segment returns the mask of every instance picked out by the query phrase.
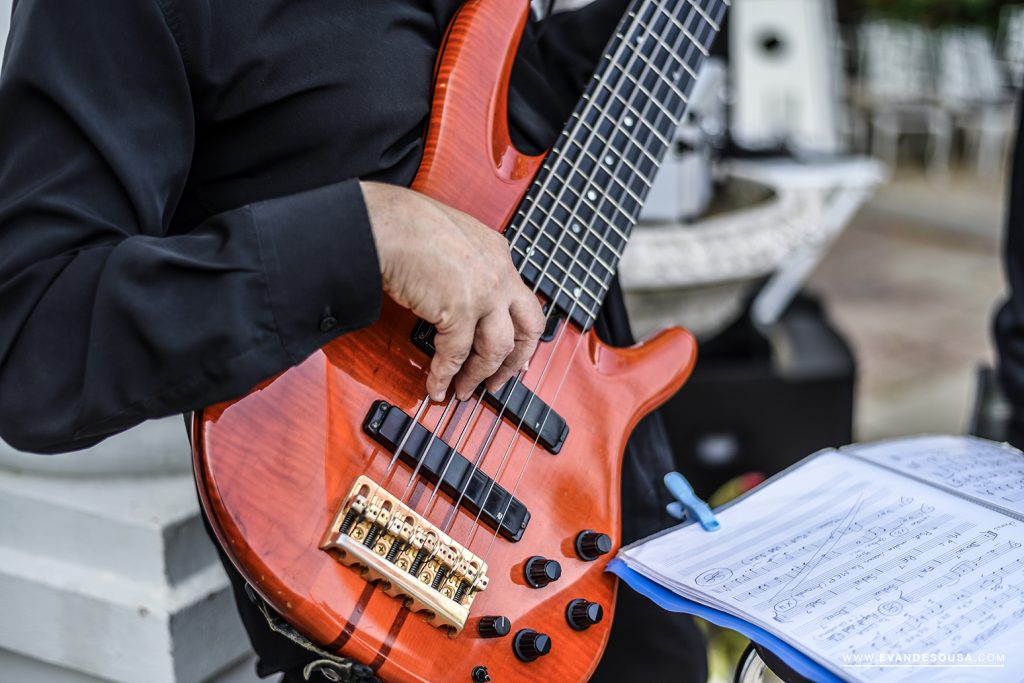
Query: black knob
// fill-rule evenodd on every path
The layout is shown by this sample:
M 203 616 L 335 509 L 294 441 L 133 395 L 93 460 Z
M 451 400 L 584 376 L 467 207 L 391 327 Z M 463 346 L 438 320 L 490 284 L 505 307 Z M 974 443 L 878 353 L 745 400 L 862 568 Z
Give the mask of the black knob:
M 578 631 L 586 630 L 592 626 L 601 622 L 603 618 L 603 609 L 601 605 L 595 602 L 590 602 L 584 599 L 574 599 L 568 603 L 566 614 L 566 618 L 569 625 L 574 629 Z
M 551 648 L 551 639 L 548 635 L 537 632 L 531 629 L 523 629 L 518 632 L 514 638 L 513 647 L 514 652 L 517 658 L 525 662 L 531 662 L 549 653 Z
M 575 548 L 578 556 L 585 561 L 593 561 L 604 555 L 608 554 L 612 548 L 612 539 L 606 534 L 590 530 L 583 530 L 576 536 Z
M 506 616 L 486 616 L 481 618 L 478 627 L 479 635 L 484 638 L 492 638 L 503 637 L 509 634 L 511 629 L 511 622 Z
M 559 563 L 554 560 L 550 560 L 540 556 L 535 556 L 526 561 L 524 568 L 524 573 L 528 584 L 535 588 L 541 588 L 554 581 L 558 580 L 561 574 L 561 568 Z

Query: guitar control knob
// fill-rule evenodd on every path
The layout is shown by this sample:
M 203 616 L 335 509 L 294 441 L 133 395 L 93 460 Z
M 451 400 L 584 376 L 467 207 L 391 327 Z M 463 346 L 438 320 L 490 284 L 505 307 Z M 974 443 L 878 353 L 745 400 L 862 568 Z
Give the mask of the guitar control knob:
M 528 559 L 524 567 L 524 575 L 529 585 L 535 588 L 541 588 L 546 586 L 550 583 L 559 579 L 561 575 L 561 566 L 557 561 L 548 559 L 540 556 L 535 556 Z
M 551 639 L 548 635 L 537 632 L 531 629 L 523 629 L 516 633 L 513 642 L 513 648 L 515 656 L 522 661 L 527 662 L 531 662 L 549 653 L 551 648 Z
M 574 630 L 583 631 L 601 622 L 603 618 L 603 609 L 601 605 L 595 602 L 590 602 L 584 599 L 574 599 L 567 604 L 566 617 L 568 623 Z
M 576 536 L 575 547 L 577 555 L 584 561 L 593 561 L 604 555 L 608 554 L 612 548 L 612 539 L 606 534 L 591 530 L 583 530 Z
M 495 638 L 507 636 L 510 632 L 511 628 L 511 622 L 506 616 L 486 616 L 481 618 L 478 627 L 478 632 L 481 637 L 486 638 Z

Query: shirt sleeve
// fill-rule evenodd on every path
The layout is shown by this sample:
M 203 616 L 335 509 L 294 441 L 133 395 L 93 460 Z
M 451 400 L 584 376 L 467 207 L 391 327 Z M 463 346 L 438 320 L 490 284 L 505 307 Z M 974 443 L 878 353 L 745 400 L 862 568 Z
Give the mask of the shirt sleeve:
M 378 259 L 358 181 L 353 180 L 226 211 L 188 229 L 171 228 L 171 219 L 188 177 L 195 132 L 194 115 L 185 60 L 168 17 L 156 0 L 108 0 L 104 3 L 16 0 L 8 48 L 0 83 L 0 436 L 14 447 L 35 452 L 56 452 L 86 447 L 149 418 L 186 411 L 239 396 L 264 379 L 296 363 L 341 333 L 374 322 L 382 298 Z

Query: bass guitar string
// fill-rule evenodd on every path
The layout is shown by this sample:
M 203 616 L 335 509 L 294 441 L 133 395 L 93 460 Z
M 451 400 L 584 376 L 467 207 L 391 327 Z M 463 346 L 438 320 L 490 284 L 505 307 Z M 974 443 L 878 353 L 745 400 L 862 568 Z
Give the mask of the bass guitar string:
M 495 477 L 492 481 L 487 493 L 483 498 L 485 501 L 490 494 L 504 470 L 507 461 L 510 455 L 514 445 L 520 433 L 523 422 L 521 419 L 510 439 L 508 446 L 505 451 L 499 464 Z M 565 380 L 571 367 L 584 335 L 582 333 L 578 338 L 570 355 L 569 362 L 563 375 L 560 381 L 553 400 L 557 398 L 559 391 Z M 615 48 L 614 53 L 608 56 L 608 60 L 610 63 L 619 57 L 623 50 L 629 45 L 630 41 L 629 35 L 630 31 L 628 28 L 619 38 L 620 42 Z M 609 90 L 616 94 L 626 74 L 635 61 L 638 55 L 638 51 L 634 50 L 630 55 L 626 68 L 622 70 L 622 74 L 613 86 L 609 85 Z M 596 134 L 596 128 L 591 131 L 585 143 L 581 145 L 580 151 L 573 165 L 573 170 L 578 172 L 580 162 L 593 139 Z M 650 29 L 644 25 L 643 10 L 638 7 L 639 16 L 636 11 L 628 13 L 627 17 L 632 18 L 639 18 L 639 21 L 634 25 L 637 33 L 642 34 Z M 470 529 L 466 547 L 470 545 L 475 538 L 479 525 L 479 513 Z M 567 224 L 571 224 L 572 220 L 576 218 L 576 214 L 583 207 L 582 194 L 577 199 L 576 204 L 567 220 Z M 557 354 L 558 347 L 561 341 L 561 333 L 548 359 L 548 366 L 552 362 Z M 575 136 L 586 117 L 586 113 L 581 113 L 578 119 L 572 135 Z M 582 249 L 582 242 L 577 245 L 575 254 L 573 254 L 573 263 L 577 262 L 580 253 Z M 610 222 L 605 228 L 603 237 L 608 237 L 612 228 Z M 568 279 L 566 276 L 555 295 L 557 297 L 564 287 Z M 549 412 L 543 420 L 539 431 L 542 431 L 550 414 Z M 574 302 L 569 312 L 567 318 L 571 317 L 576 305 L 576 301 L 574 298 Z M 561 196 L 568 185 L 567 183 L 563 188 L 555 202 L 561 202 Z M 511 503 L 511 496 L 504 512 L 498 517 L 501 518 L 508 512 L 508 507 Z M 557 241 L 551 252 L 555 252 L 560 245 Z M 595 219 L 601 219 L 600 212 L 596 210 L 595 215 Z M 565 234 L 564 230 L 559 237 L 559 242 Z M 543 375 L 538 384 L 543 384 Z M 589 274 L 593 275 L 588 266 L 587 270 Z M 546 364 L 544 374 L 546 374 L 547 368 Z M 530 402 L 534 399 L 531 395 Z M 605 85 L 599 81 L 599 85 Z M 536 439 L 533 444 L 536 445 Z M 490 546 L 487 547 L 489 552 Z M 538 386 L 538 394 L 540 390 Z
M 683 37 L 692 37 L 693 34 L 688 30 L 688 26 L 690 19 L 696 15 L 698 16 L 698 25 L 703 14 L 692 2 L 692 0 L 687 0 L 687 4 L 694 8 L 697 12 L 690 12 L 683 24 L 680 25 L 677 21 L 672 22 L 680 27 L 680 33 L 683 35 L 677 36 L 676 42 L 674 42 L 673 49 L 669 51 L 668 57 L 679 52 L 679 44 L 678 40 Z M 533 454 L 537 449 L 537 440 L 535 439 L 532 445 L 529 453 L 510 495 L 510 501 L 512 500 L 524 477 L 525 473 Z M 689 55 L 693 52 L 695 39 L 691 39 L 691 43 L 686 51 L 680 59 L 682 63 L 687 65 L 691 69 L 695 66 L 699 67 L 701 60 L 698 54 L 696 65 L 690 65 L 688 61 Z M 484 554 L 484 562 L 488 558 L 497 536 L 497 534 L 493 534 L 487 549 Z M 568 375 L 568 370 L 564 375 L 556 392 L 555 396 L 552 400 L 552 404 L 555 402 Z M 696 29 L 698 32 L 703 29 L 714 28 L 714 24 L 707 24 Z M 670 86 L 667 81 L 663 80 L 654 87 Z M 712 38 L 717 31 L 712 29 L 707 37 Z M 648 101 L 644 108 L 645 110 L 650 107 L 653 101 Z M 655 119 L 655 123 L 665 114 L 659 113 Z M 723 4 L 720 8 L 720 15 L 728 4 Z M 691 81 L 683 88 L 692 87 L 694 81 Z M 635 88 L 633 93 L 634 97 L 639 88 Z M 702 51 L 706 50 L 706 46 L 701 45 Z M 476 528 L 472 530 L 475 538 Z M 672 124 L 674 120 L 670 119 L 668 123 Z M 685 105 L 685 92 L 683 99 Z M 663 7 L 661 11 L 667 11 Z M 579 345 L 579 339 L 576 344 Z M 508 506 L 504 512 L 507 512 Z
M 410 425 L 403 436 L 397 449 L 386 471 L 390 474 L 394 466 L 404 449 L 405 444 L 416 424 L 418 424 L 424 408 L 429 402 L 429 395 L 421 403 L 421 407 L 416 416 L 410 423 Z M 443 476 L 451 462 L 455 452 L 457 452 L 459 446 L 458 445 L 450 452 L 441 476 L 436 484 L 428 502 L 428 505 L 432 506 L 438 492 L 441 480 L 443 482 Z M 407 494 L 416 477 L 428 449 L 424 449 L 419 458 L 415 469 L 406 487 Z M 571 272 L 572 266 L 579 260 L 574 257 L 573 261 L 566 272 L 567 276 L 563 278 L 563 282 L 559 287 L 555 294 L 555 300 L 557 300 L 557 296 L 564 293 L 565 285 L 568 279 L 568 273 Z M 472 422 L 474 414 L 476 414 L 482 400 L 482 396 L 478 400 L 473 412 L 468 419 L 462 435 L 459 440 L 460 443 L 467 434 L 467 429 Z M 495 419 L 495 426 L 499 422 L 504 411 L 513 393 L 510 391 Z M 473 467 L 474 473 L 477 468 L 480 458 L 479 456 L 485 452 L 489 446 L 485 440 L 484 446 L 478 454 L 478 457 L 474 459 Z M 447 407 L 434 431 L 432 433 L 430 444 L 436 437 L 437 432 L 447 413 Z M 535 293 L 541 282 L 543 282 L 543 278 L 546 274 L 546 270 L 549 262 L 541 272 L 541 276 L 538 280 L 538 285 L 534 289 Z M 515 378 L 514 383 L 520 383 L 524 375 L 522 373 Z M 529 261 L 525 259 L 519 270 L 520 275 L 528 262 Z M 460 492 L 459 504 L 466 491 L 465 485 Z M 535 245 L 541 236 L 539 233 L 534 239 Z M 550 174 L 545 181 L 545 185 L 551 182 Z M 517 431 L 518 432 L 523 422 L 521 418 Z M 558 340 L 556 340 L 555 348 L 557 348 Z M 553 349 L 551 359 L 555 355 Z M 588 273 L 593 274 L 588 267 Z M 471 481 L 471 477 L 466 484 Z M 492 490 L 494 482 L 492 480 Z M 578 247 L 577 254 L 580 252 Z M 403 498 L 406 496 L 403 493 Z M 450 408 L 451 403 L 448 404 Z M 595 281 L 598 279 L 595 277 Z M 530 400 L 532 402 L 532 396 Z
M 689 12 L 684 22 L 680 27 L 679 34 L 673 42 L 672 49 L 668 51 L 668 58 L 680 52 L 681 42 L 684 46 L 689 35 L 695 35 L 689 29 L 690 20 L 696 17 L 698 26 L 695 28 L 698 33 L 702 30 L 712 29 L 707 36 L 712 39 L 716 31 L 711 24 L 706 24 L 701 28 L 701 17 L 702 13 L 697 7 L 693 5 L 692 0 L 685 0 L 685 4 L 692 7 L 694 11 Z M 531 448 L 517 478 L 515 485 L 510 493 L 510 497 L 505 509 L 501 517 L 506 514 L 517 491 L 524 477 L 529 464 L 534 454 L 537 450 L 538 443 L 538 439 L 534 439 Z M 562 377 L 558 387 L 552 400 L 552 405 L 554 405 L 562 389 L 571 369 L 572 360 L 580 347 L 583 335 L 580 336 L 570 358 L 570 363 Z M 694 67 L 687 62 L 689 56 L 694 50 L 694 41 L 691 40 L 689 46 L 680 58 L 681 62 L 692 68 Z M 486 563 L 498 534 L 494 533 L 483 556 L 483 561 Z M 657 7 L 660 11 L 668 13 L 669 18 L 675 16 L 670 12 L 677 12 L 679 8 L 678 4 L 670 10 L 663 7 Z M 660 111 L 654 121 L 655 127 L 662 116 L 669 118 L 669 123 L 677 125 L 677 122 Z M 667 80 L 661 79 L 655 88 L 667 87 L 671 89 L 673 86 Z M 643 92 L 639 84 L 634 88 L 630 98 L 630 103 L 634 100 L 638 92 Z M 644 106 L 643 116 L 654 102 L 653 96 Z M 475 526 L 471 531 L 470 543 L 475 536 L 478 526 Z M 644 43 L 650 36 L 650 26 L 647 30 L 647 35 L 644 39 Z M 692 88 L 693 82 L 692 79 L 684 88 Z M 545 417 L 540 430 L 542 430 L 543 426 L 550 414 L 549 412 Z M 698 54 L 696 66 L 699 66 L 701 61 L 700 57 Z M 616 172 L 617 174 L 623 160 L 620 159 Z M 637 48 L 638 53 L 642 47 L 642 42 Z M 721 8 L 724 11 L 725 4 Z M 512 445 L 510 442 L 510 449 Z
M 472 412 L 468 418 L 465 425 L 446 459 L 445 465 L 438 476 L 438 482 L 442 482 L 454 458 L 454 454 L 460 451 L 465 440 L 470 432 L 470 427 L 474 422 L 474 418 L 478 417 L 483 401 L 482 393 L 475 404 Z M 424 507 L 423 518 L 429 518 L 429 514 L 433 509 L 434 502 L 440 489 L 438 484 L 433 490 Z
M 496 413 L 491 425 L 489 436 L 496 432 L 496 430 L 511 398 L 514 390 L 524 379 L 525 372 L 520 372 L 514 379 L 512 388 L 508 391 L 508 395 Z M 456 510 L 464 496 L 473 476 L 478 471 L 481 457 L 489 447 L 489 441 L 486 437 L 473 462 L 470 475 L 461 490 L 455 506 L 452 510 Z M 570 274 L 574 265 L 580 264 L 578 258 L 579 246 L 576 253 L 566 269 L 565 274 L 561 282 L 553 293 L 552 302 L 557 301 L 559 295 L 566 293 L 565 285 L 567 284 Z M 553 257 L 546 262 L 541 270 L 536 283 L 533 289 L 535 295 L 542 284 L 544 279 L 547 275 L 547 269 L 555 259 Z M 553 169 L 550 169 L 541 183 L 540 189 L 537 193 L 538 198 L 547 188 L 555 175 Z M 574 125 L 571 133 L 563 133 L 563 137 L 569 138 L 573 136 L 578 132 L 582 117 Z M 435 499 L 443 478 L 441 476 L 435 484 L 434 489 L 430 497 L 430 502 Z M 458 449 L 453 448 L 448 455 L 445 466 L 445 471 Z M 517 271 L 521 276 L 529 262 L 529 258 L 525 258 Z M 615 57 L 617 57 L 621 52 L 626 43 L 624 38 L 616 47 Z M 537 246 L 539 241 L 542 236 L 542 231 L 538 230 L 538 234 L 532 238 L 532 246 Z M 556 205 L 560 200 L 565 191 L 568 184 L 563 184 L 558 196 L 555 201 Z M 607 85 L 607 79 L 608 75 L 606 72 L 598 82 L 599 85 Z M 564 234 L 563 232 L 555 244 L 555 248 L 551 250 L 554 253 L 559 245 Z M 521 211 L 529 211 L 535 209 L 537 198 L 528 210 L 522 208 Z M 587 141 L 587 145 L 592 141 L 595 131 L 590 131 L 590 136 Z M 574 170 L 579 170 L 578 166 L 580 159 L 577 159 L 573 166 Z M 407 432 L 411 432 L 412 428 L 415 426 L 415 422 L 411 422 Z M 594 275 L 588 266 L 586 271 L 592 276 Z M 636 16 L 635 12 L 630 12 L 626 16 Z M 425 458 L 426 452 L 420 454 L 420 459 Z M 562 336 L 560 334 L 558 339 L 555 340 L 555 347 Z M 577 302 L 573 297 L 573 309 Z M 514 235 L 512 240 L 516 239 L 519 235 Z M 531 395 L 530 402 L 532 403 L 533 397 Z M 551 358 L 555 354 L 553 349 Z M 519 424 L 522 425 L 523 420 L 521 419 Z M 515 245 L 511 243 L 510 248 Z M 554 305 L 551 310 L 554 311 Z M 534 353 L 536 356 L 537 349 Z M 452 522 L 454 522 L 454 516 Z
M 367 500 L 372 501 L 386 485 L 390 483 L 394 468 L 412 432 L 412 427 L 418 423 L 430 402 L 429 393 L 421 402 L 416 414 L 403 434 L 379 484 L 378 482 Z M 454 400 L 454 395 L 445 408 L 434 429 L 428 442 L 427 447 L 433 442 Z M 386 529 L 394 517 L 394 511 L 383 525 Z M 417 471 L 422 461 L 422 457 L 417 464 Z
M 483 496 L 482 500 L 486 501 L 496 484 L 497 478 L 503 469 L 509 454 L 511 447 L 521 430 L 522 425 L 525 419 L 525 415 L 540 389 L 551 363 L 555 358 L 566 327 L 569 323 L 567 322 L 560 331 L 558 337 L 552 345 L 552 349 L 538 382 L 536 391 L 531 395 L 526 406 L 513 434 L 509 447 L 506 451 L 498 467 L 498 474 L 491 481 L 487 493 Z M 579 255 L 582 249 L 582 241 L 577 246 L 576 251 L 566 270 L 562 282 L 555 290 L 552 297 L 552 301 L 557 301 L 559 296 L 566 293 L 566 284 L 568 283 L 569 275 L 575 265 L 583 265 L 579 260 Z M 613 85 L 609 83 L 609 72 L 605 72 L 597 82 L 597 87 L 608 87 L 613 93 L 618 88 L 627 71 L 623 70 L 619 78 Z M 583 151 L 587 149 L 589 145 L 593 140 L 596 134 L 596 130 L 588 130 L 589 135 L 584 145 L 581 146 L 581 152 L 572 164 L 572 170 L 578 173 L 580 160 L 582 162 Z M 609 62 L 617 59 L 628 45 L 628 36 L 624 35 L 620 39 L 619 44 L 613 48 L 613 53 L 608 56 Z M 575 137 L 584 121 L 586 117 L 582 115 L 578 117 L 573 129 L 565 134 L 566 140 Z M 542 184 L 540 195 L 550 182 L 551 178 L 556 176 L 554 169 L 555 162 L 547 175 Z M 470 530 L 470 540 L 474 537 L 483 508 L 481 507 L 477 514 L 473 524 Z M 555 200 L 556 204 L 562 201 L 562 197 L 569 187 L 568 183 L 564 183 Z M 552 249 L 552 253 L 555 253 L 560 246 L 566 233 L 564 230 L 559 235 L 558 239 Z M 575 219 L 577 213 L 581 207 L 582 197 L 579 197 L 576 207 L 570 214 L 569 219 Z M 566 319 L 570 319 L 578 303 L 578 299 L 574 297 L 569 297 L 573 302 Z M 631 11 L 624 17 L 623 24 L 629 18 L 637 18 L 637 11 Z M 628 66 L 632 66 L 637 56 L 637 52 L 635 51 L 630 54 Z M 649 31 L 649 27 L 643 26 L 643 19 L 636 25 L 639 26 L 641 32 Z M 508 506 L 512 504 L 510 499 L 505 509 L 498 519 L 502 519 L 508 510 Z M 588 274 L 596 280 L 590 266 L 585 266 Z M 537 235 L 534 239 L 534 246 L 542 235 L 539 230 Z M 607 237 L 611 228 L 610 223 L 605 229 L 605 237 Z M 541 431 L 550 414 L 549 412 L 545 417 L 541 427 Z M 540 278 L 534 289 L 537 290 L 543 280 Z M 457 513 L 458 503 L 461 503 L 461 494 L 459 500 L 454 509 Z M 534 210 L 535 206 L 529 208 L 529 210 Z M 454 516 L 450 524 L 454 524 Z M 579 345 L 579 340 L 577 340 L 577 349 Z M 572 356 L 576 355 L 574 350 Z M 529 261 L 524 261 L 524 265 Z M 599 214 L 596 218 L 600 218 Z M 467 543 L 464 547 L 468 547 Z M 564 250 L 569 253 L 567 249 Z
M 416 465 L 412 472 L 404 490 L 400 498 L 404 501 L 409 493 L 425 459 L 425 455 L 433 444 L 442 425 L 445 421 L 453 405 L 459 403 L 453 395 L 446 405 L 439 419 L 426 444 L 423 446 L 421 455 L 417 460 Z

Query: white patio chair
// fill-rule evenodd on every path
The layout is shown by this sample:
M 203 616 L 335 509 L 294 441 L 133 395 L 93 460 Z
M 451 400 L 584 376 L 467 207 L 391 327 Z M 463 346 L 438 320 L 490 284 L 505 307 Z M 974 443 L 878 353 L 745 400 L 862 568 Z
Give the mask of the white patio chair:
M 964 130 L 967 149 L 975 154 L 978 175 L 992 176 L 997 174 L 1002 168 L 1009 142 L 1016 128 L 1015 107 L 996 56 L 994 45 L 985 30 L 978 28 L 957 27 L 944 30 L 940 37 L 938 53 L 938 91 L 941 102 L 954 118 L 955 125 Z
M 873 154 L 887 160 L 892 167 L 897 164 L 899 139 L 907 134 L 926 135 L 928 139 L 928 168 L 933 174 L 945 176 L 948 172 L 954 124 L 949 114 L 936 104 L 931 35 L 921 27 L 901 22 L 872 21 L 861 25 L 858 35 L 862 103 L 870 112 Z
M 1005 6 L 1001 13 L 998 36 L 999 56 L 1003 61 L 1012 86 L 1018 90 L 1024 87 L 1024 4 Z

